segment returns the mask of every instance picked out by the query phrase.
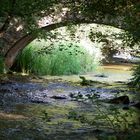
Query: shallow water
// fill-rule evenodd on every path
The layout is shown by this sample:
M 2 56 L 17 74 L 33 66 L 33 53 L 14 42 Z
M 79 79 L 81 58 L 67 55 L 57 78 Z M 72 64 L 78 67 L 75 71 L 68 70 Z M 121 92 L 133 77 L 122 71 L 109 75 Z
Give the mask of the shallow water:
M 133 65 L 129 64 L 121 65 L 111 65 L 107 64 L 109 65 L 100 66 L 98 69 L 91 73 L 90 72 L 86 74 L 81 74 L 81 75 L 86 76 L 87 79 L 102 81 L 108 82 L 111 83 L 117 81 L 125 81 L 123 82 L 129 81 L 132 77 L 132 69 Z M 59 78 L 67 81 L 71 81 L 75 82 L 80 81 L 79 76 L 80 75 L 72 75 L 70 76 L 60 76 L 62 77 L 58 76 L 43 76 L 44 78 L 46 77 L 48 79 L 59 79 Z M 107 77 L 99 77 L 95 75 L 101 75 L 101 74 Z
M 102 67 L 98 73 L 91 73 L 84 75 L 88 79 L 102 81 L 109 84 L 95 84 L 92 86 L 81 86 L 79 76 L 74 75 L 72 76 L 54 76 L 52 77 L 48 76 L 42 77 L 43 79 L 30 78 L 30 80 L 26 82 L 22 82 L 22 80 L 9 83 L 5 84 L 1 84 L 0 89 L 0 140 L 34 140 L 38 139 L 51 140 L 82 140 L 115 139 L 124 139 L 133 138 L 135 133 L 136 138 L 140 138 L 139 134 L 140 126 L 140 111 L 134 107 L 130 107 L 125 110 L 126 105 L 121 105 L 107 104 L 104 100 L 118 96 L 125 95 L 129 95 L 130 100 L 132 101 L 137 99 L 138 93 L 130 90 L 125 84 L 131 77 L 131 66 L 115 66 L 111 65 Z M 86 94 L 90 94 L 100 95 L 98 96 L 92 99 L 81 98 L 71 98 L 70 95 L 72 93 L 76 94 L 80 93 L 84 98 Z M 59 99 L 51 98 L 54 96 L 66 97 L 63 99 Z M 99 74 L 105 75 L 107 77 L 100 77 Z M 115 83 L 116 81 L 120 81 L 124 83 Z

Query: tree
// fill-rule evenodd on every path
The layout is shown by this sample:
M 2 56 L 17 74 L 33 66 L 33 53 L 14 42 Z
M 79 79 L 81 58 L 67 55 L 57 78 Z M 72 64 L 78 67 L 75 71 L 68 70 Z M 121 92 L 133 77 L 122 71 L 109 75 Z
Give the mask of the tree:
M 19 0 L 21 1 L 15 0 L 0 0 L 1 7 L 0 12 L 0 49 L 1 55 L 5 56 L 5 64 L 9 69 L 12 65 L 17 55 L 23 48 L 37 37 L 43 37 L 44 34 L 54 29 L 59 27 L 64 26 L 75 24 L 86 23 L 91 23 L 106 24 L 125 29 L 126 30 L 133 35 L 133 38 L 136 42 L 140 37 L 140 27 L 139 29 L 140 21 L 140 4 L 139 0 L 80 0 Z

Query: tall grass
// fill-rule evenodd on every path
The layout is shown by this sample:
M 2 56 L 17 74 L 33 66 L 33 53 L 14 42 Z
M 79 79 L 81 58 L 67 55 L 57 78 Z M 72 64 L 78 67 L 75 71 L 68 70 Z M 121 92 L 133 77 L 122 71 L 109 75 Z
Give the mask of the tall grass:
M 94 56 L 91 56 L 88 52 L 78 45 L 73 43 L 63 43 L 59 44 L 57 43 L 50 47 L 53 48 L 48 54 L 47 51 L 49 50 L 49 46 L 46 50 L 42 47 L 38 47 L 38 44 L 32 43 L 24 49 L 17 59 L 16 68 L 20 69 L 22 72 L 38 74 L 39 75 L 64 75 L 77 74 L 84 73 L 89 71 L 93 71 L 97 66 L 98 64 L 99 63 L 95 61 Z

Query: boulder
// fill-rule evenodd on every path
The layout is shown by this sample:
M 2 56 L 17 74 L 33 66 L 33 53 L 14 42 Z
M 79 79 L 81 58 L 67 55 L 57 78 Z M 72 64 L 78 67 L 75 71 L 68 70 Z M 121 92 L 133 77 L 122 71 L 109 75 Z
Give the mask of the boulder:
M 55 96 L 51 96 L 50 98 L 57 99 L 67 99 L 67 97 L 66 96 L 58 95 L 53 95 Z
M 107 76 L 103 74 L 98 74 L 96 75 L 95 76 L 95 77 L 106 78 L 107 78 Z
M 129 97 L 126 95 L 118 97 L 117 97 L 109 100 L 108 103 L 119 104 L 129 104 L 130 102 Z

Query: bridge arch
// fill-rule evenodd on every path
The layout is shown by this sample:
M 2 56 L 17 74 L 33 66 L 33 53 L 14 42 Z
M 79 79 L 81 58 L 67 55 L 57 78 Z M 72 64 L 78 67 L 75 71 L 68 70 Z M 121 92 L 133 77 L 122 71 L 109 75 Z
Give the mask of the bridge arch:
M 20 51 L 21 51 L 30 43 L 38 37 L 32 34 L 33 33 L 29 33 L 23 36 L 12 45 L 5 55 L 5 59 L 4 64 L 5 62 L 5 67 L 9 69 L 10 68 L 11 68 L 14 63 L 15 60 Z M 112 26 L 120 29 L 125 29 L 125 27 L 121 24 L 123 23 L 117 22 L 117 19 L 113 20 L 109 20 L 103 19 L 105 20 L 89 21 L 79 20 L 70 22 L 70 21 L 63 22 L 51 24 L 43 27 L 39 29 L 44 30 L 48 32 L 52 30 L 57 29 L 57 28 L 66 26 L 70 24 L 76 25 L 79 24 L 90 24 L 92 23 L 99 24 Z

